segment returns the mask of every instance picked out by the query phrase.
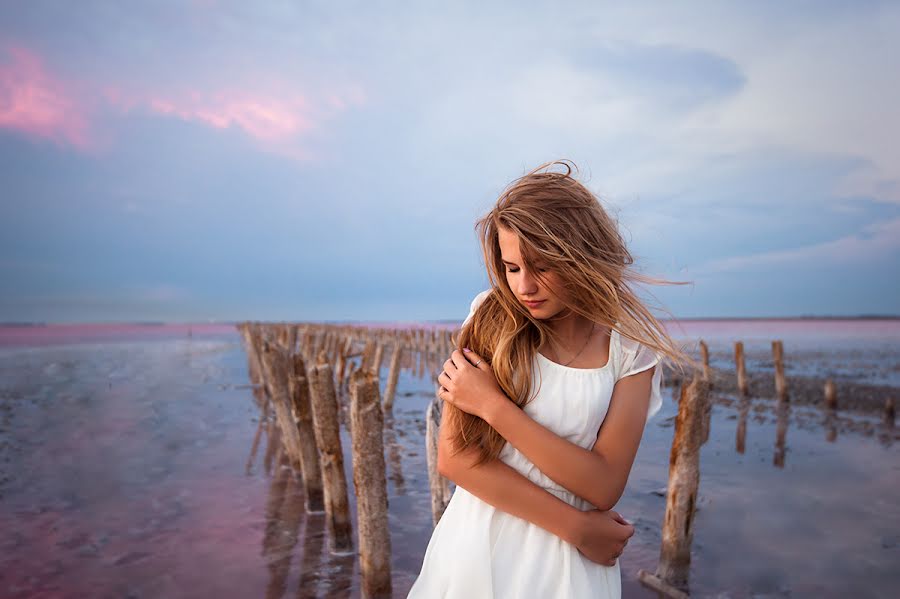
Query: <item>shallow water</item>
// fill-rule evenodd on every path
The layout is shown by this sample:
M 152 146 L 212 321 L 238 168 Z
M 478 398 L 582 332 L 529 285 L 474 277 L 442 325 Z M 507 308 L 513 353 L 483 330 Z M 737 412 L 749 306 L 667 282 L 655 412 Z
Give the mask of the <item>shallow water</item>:
M 235 330 L 194 330 L 191 340 L 182 331 L 138 340 L 86 340 L 29 347 L 8 344 L 0 353 L 0 595 L 7 597 L 183 597 L 234 596 L 359 597 L 358 573 L 354 558 L 328 555 L 322 516 L 302 513 L 302 490 L 288 469 L 279 467 L 278 440 L 263 430 L 256 455 L 250 455 L 261 414 L 248 383 L 245 356 Z M 709 441 L 702 447 L 700 492 L 692 556 L 691 584 L 695 596 L 742 597 L 889 597 L 900 582 L 900 501 L 900 463 L 894 431 L 829 435 L 816 411 L 794 408 L 781 415 L 788 423 L 782 444 L 778 442 L 778 416 L 771 401 L 753 402 L 741 417 L 740 403 L 714 406 Z M 394 412 L 385 433 L 395 596 L 403 597 L 416 576 L 432 528 L 424 451 L 424 407 L 434 390 L 430 380 L 413 378 L 406 370 L 401 376 Z M 665 486 L 676 405 L 667 391 L 662 411 L 648 425 L 626 492 L 615 509 L 634 522 L 637 530 L 621 559 L 625 597 L 655 597 L 636 582 L 638 568 L 655 570 L 665 498 L 655 493 Z M 737 432 L 742 416 L 746 426 L 743 453 L 737 451 Z M 344 432 L 345 465 L 351 490 L 349 439 Z

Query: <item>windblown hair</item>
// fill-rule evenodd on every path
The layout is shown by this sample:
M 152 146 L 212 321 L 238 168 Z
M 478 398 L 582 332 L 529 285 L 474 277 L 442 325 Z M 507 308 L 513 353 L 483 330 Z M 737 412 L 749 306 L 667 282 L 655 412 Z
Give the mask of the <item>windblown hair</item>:
M 630 287 L 632 281 L 655 284 L 690 284 L 645 276 L 629 267 L 635 262 L 618 230 L 618 223 L 611 218 L 595 196 L 571 175 L 575 165 L 567 159 L 544 164 L 512 182 L 501 194 L 494 207 L 475 223 L 492 289 L 459 332 L 455 345 L 470 348 L 490 364 L 502 390 L 520 408 L 532 399 L 532 362 L 535 352 L 549 339 L 557 342 L 557 337 L 546 321 L 534 318 L 509 287 L 499 245 L 499 227 L 509 229 L 519 236 L 521 255 L 526 267 L 543 284 L 546 277 L 534 265 L 538 263 L 559 275 L 568 298 L 560 298 L 570 310 L 602 326 L 616 329 L 620 335 L 638 341 L 662 354 L 683 372 L 686 364 L 697 365 L 669 336 L 660 322 L 655 318 Z M 479 450 L 478 464 L 498 457 L 505 441 L 488 423 L 445 402 L 443 418 L 449 418 L 455 452 L 474 446 Z M 565 166 L 565 174 L 549 170 L 556 165 Z

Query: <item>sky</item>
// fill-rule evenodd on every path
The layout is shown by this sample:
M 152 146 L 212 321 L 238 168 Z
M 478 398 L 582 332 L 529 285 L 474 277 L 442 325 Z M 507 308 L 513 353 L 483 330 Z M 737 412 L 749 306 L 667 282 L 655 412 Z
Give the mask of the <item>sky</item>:
M 900 143 L 900 3 L 859 2 L 645 3 L 559 2 L 243 2 L 239 1 L 55 2 L 32 0 L 0 3 L 0 322 L 60 322 L 303 320 L 410 321 L 465 318 L 472 298 L 488 284 L 474 225 L 511 181 L 544 162 L 565 157 L 576 163 L 578 176 L 617 220 L 641 273 L 684 284 L 636 287 L 661 318 L 900 315 Z

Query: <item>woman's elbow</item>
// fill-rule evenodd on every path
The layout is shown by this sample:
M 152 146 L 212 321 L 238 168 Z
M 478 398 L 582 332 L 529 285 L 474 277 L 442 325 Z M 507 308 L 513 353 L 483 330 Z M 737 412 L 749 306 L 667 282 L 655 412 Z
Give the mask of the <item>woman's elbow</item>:
M 588 501 L 597 509 L 601 511 L 607 511 L 613 509 L 621 497 L 622 491 L 616 489 L 612 489 L 607 486 L 596 489 L 595 496 L 594 498 L 588 498 Z
M 436 467 L 439 474 L 444 477 L 453 480 L 453 465 L 454 459 L 445 443 L 439 443 L 438 446 Z

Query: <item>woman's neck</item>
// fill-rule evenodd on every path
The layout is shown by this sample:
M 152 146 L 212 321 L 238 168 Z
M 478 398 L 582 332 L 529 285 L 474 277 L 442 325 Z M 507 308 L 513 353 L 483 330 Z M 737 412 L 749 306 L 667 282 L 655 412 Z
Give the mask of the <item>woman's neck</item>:
M 573 347 L 582 344 L 591 331 L 593 324 L 590 320 L 574 312 L 570 312 L 568 315 L 558 320 L 550 320 L 549 324 L 557 336 L 555 344 L 562 347 L 564 349 Z

